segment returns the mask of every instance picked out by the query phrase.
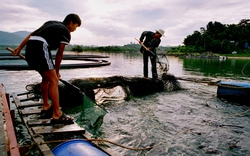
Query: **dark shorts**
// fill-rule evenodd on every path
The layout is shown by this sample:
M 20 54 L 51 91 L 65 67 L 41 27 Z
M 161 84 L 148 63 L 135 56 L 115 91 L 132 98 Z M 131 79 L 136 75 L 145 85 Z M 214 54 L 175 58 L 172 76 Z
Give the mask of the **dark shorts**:
M 51 53 L 48 49 L 48 47 L 47 43 L 44 42 L 39 40 L 29 40 L 26 46 L 26 49 L 25 54 L 26 60 L 29 66 L 29 68 L 38 71 L 46 71 L 55 69 L 54 62 L 53 62 Z

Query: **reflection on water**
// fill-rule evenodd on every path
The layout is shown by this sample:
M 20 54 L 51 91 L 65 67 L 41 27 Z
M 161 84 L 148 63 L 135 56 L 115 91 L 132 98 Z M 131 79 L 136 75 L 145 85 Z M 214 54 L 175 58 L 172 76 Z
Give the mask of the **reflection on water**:
M 191 58 L 187 58 L 183 59 L 183 69 L 188 72 L 192 75 L 199 75 L 213 77 L 217 77 L 235 79 L 249 80 L 250 74 L 250 60 L 238 59 L 228 59 L 224 60 L 214 59 L 209 59 Z
M 101 128 L 101 137 L 106 139 L 126 146 L 138 148 L 153 146 L 155 147 L 149 151 L 136 151 L 126 149 L 109 144 L 110 148 L 105 149 L 113 155 L 145 155 L 149 156 L 168 155 L 250 155 L 249 145 L 250 147 L 250 119 L 249 106 L 243 106 L 223 101 L 216 97 L 216 93 L 217 87 L 193 82 L 179 81 L 185 90 L 173 92 L 163 92 L 139 98 L 133 98 L 128 101 L 111 101 L 104 106 L 108 112 L 104 118 L 104 122 Z M 242 75 L 242 68 L 245 75 L 249 75 L 250 68 L 247 64 L 249 60 L 239 60 L 227 59 L 226 61 L 199 59 L 169 57 L 170 73 L 176 76 L 195 76 L 212 77 L 232 81 L 249 81 L 249 76 Z M 111 61 L 111 65 L 103 67 L 78 69 L 66 69 L 61 71 L 62 78 L 66 80 L 73 78 L 104 77 L 117 75 L 126 76 L 142 76 L 142 57 L 140 53 L 83 53 L 86 54 L 95 54 L 108 55 L 107 60 Z M 34 71 L 8 71 L 0 70 L 0 82 L 6 86 L 7 92 L 23 92 L 26 85 L 35 82 L 40 81 L 40 76 Z M 77 117 L 77 114 L 72 115 Z

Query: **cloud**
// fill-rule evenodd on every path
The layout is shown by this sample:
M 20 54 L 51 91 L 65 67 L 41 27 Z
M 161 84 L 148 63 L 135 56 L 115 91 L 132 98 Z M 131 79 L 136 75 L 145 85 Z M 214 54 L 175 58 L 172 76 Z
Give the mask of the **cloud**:
M 123 45 L 131 42 L 135 42 L 134 37 L 139 37 L 142 31 L 147 30 L 155 31 L 155 29 L 161 28 L 165 30 L 166 37 L 162 39 L 161 45 L 170 45 L 172 46 L 181 45 L 185 37 L 200 29 L 200 27 L 206 27 L 207 23 L 211 21 L 217 21 L 223 24 L 236 24 L 243 19 L 248 19 L 249 10 L 248 7 L 250 3 L 249 1 L 241 0 L 233 0 L 229 1 L 225 0 L 212 0 L 208 1 L 202 0 L 194 0 L 190 1 L 186 0 L 154 0 L 140 1 L 128 0 L 124 1 L 110 0 L 83 0 L 76 0 L 72 1 L 64 0 L 38 1 L 30 0 L 2 0 L 0 11 L 1 16 L 0 18 L 1 30 L 4 31 L 13 32 L 21 30 L 32 31 L 48 20 L 63 20 L 66 15 L 70 13 L 76 13 L 82 18 L 82 25 L 76 32 L 72 33 L 71 44 L 92 45 Z

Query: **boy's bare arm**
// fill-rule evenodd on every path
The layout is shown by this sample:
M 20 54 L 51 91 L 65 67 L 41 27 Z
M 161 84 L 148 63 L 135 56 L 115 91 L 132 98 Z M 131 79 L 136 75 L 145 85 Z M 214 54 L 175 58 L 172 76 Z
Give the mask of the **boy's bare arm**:
M 59 74 L 60 66 L 63 56 L 63 53 L 65 48 L 65 44 L 63 44 L 61 43 L 56 54 L 55 63 L 55 67 L 56 73 L 59 79 L 60 77 L 60 72 Z
M 18 56 L 23 48 L 27 43 L 32 33 L 30 34 L 21 42 L 19 46 L 14 49 L 15 53 L 11 53 L 15 56 Z

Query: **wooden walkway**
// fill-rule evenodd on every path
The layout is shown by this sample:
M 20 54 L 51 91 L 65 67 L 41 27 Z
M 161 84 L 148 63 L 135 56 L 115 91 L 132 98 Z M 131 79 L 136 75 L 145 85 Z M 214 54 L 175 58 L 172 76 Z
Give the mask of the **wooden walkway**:
M 85 139 L 90 137 L 91 135 L 86 132 L 84 128 L 81 127 L 76 123 L 68 125 L 58 124 L 54 124 L 54 125 L 50 123 L 50 119 L 37 119 L 41 111 L 42 105 L 41 101 L 40 101 L 39 97 L 34 96 L 31 98 L 27 98 L 27 96 L 33 93 L 28 92 L 20 94 L 11 93 L 9 97 L 10 97 L 10 104 L 13 104 L 18 112 L 19 116 L 27 130 L 31 138 L 39 151 L 40 154 L 44 156 L 53 156 L 52 149 L 50 149 L 54 147 L 63 142 L 61 140 L 81 139 Z M 15 135 L 15 131 L 12 123 L 11 130 L 6 130 L 12 134 L 8 134 L 9 145 L 7 145 L 7 152 L 10 152 L 10 156 L 16 156 L 20 155 L 20 151 L 28 152 L 26 148 L 21 150 L 22 147 L 19 147 Z M 2 99 L 2 103 L 8 103 L 4 91 L 4 86 L 0 84 L 0 90 Z M 10 109 L 6 110 L 4 109 L 4 116 L 7 125 L 7 119 L 11 117 L 8 112 L 10 112 Z M 57 140 L 54 138 L 60 138 Z M 97 145 L 96 147 L 100 149 Z M 13 138 L 10 137 L 15 137 Z M 1 150 L 1 145 L 0 148 Z

